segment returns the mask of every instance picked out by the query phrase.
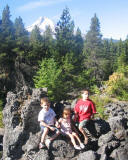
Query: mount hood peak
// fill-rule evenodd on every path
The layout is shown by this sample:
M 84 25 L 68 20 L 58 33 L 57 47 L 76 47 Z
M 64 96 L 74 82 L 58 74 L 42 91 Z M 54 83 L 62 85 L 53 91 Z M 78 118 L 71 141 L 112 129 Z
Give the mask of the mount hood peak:
M 27 27 L 26 28 L 27 31 L 30 32 L 34 29 L 35 26 L 39 27 L 41 34 L 43 34 L 47 27 L 50 26 L 50 27 L 53 33 L 54 31 L 55 33 L 55 26 L 52 20 L 46 17 L 41 17 L 43 16 L 40 17 L 31 25 Z

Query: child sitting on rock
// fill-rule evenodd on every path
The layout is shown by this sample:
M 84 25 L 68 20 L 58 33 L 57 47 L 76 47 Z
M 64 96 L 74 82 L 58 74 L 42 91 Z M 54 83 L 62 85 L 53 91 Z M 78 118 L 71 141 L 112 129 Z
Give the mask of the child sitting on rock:
M 56 117 L 55 111 L 54 113 L 53 109 L 50 108 L 50 102 L 48 98 L 46 97 L 42 98 L 41 99 L 41 105 L 42 109 L 39 113 L 38 117 L 38 121 L 40 122 L 41 131 L 42 131 L 41 141 L 39 145 L 39 147 L 40 149 L 45 147 L 44 140 L 45 142 L 45 138 L 49 131 L 50 130 L 55 132 L 55 133 L 51 138 L 46 140 L 46 144 L 48 148 L 49 146 L 51 141 L 53 141 L 59 134 L 60 133 L 58 129 L 54 126 L 55 122 L 55 120 L 57 124 L 58 122 L 56 121 L 55 115 Z
M 84 144 L 82 143 L 80 139 L 76 133 L 72 131 L 71 122 L 71 112 L 70 108 L 64 108 L 63 113 L 63 117 L 58 120 L 59 124 L 58 129 L 60 126 L 60 129 L 62 133 L 62 134 L 67 135 L 69 136 L 73 145 L 75 149 L 80 150 L 85 148 Z M 79 145 L 76 144 L 75 139 L 77 139 L 77 140 L 79 144 Z
M 83 127 L 85 127 L 89 119 L 90 120 L 92 117 L 93 119 L 94 114 L 97 114 L 95 105 L 94 104 L 92 101 L 92 100 L 89 99 L 89 94 L 88 90 L 83 90 L 81 95 L 82 97 L 82 99 L 78 100 L 78 101 L 75 106 L 74 109 L 75 115 L 77 119 L 78 116 L 79 126 L 79 131 L 83 134 L 84 138 L 84 144 L 87 144 L 88 142 L 88 138 L 86 133 Z

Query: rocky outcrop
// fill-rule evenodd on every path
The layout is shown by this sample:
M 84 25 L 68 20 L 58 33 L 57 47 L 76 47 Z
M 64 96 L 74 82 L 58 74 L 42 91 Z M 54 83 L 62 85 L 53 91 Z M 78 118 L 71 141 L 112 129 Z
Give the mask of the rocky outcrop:
M 39 150 L 38 143 L 39 145 L 41 135 L 40 130 L 39 124 L 37 120 L 38 114 L 41 109 L 40 104 L 40 98 L 47 95 L 47 89 L 32 89 L 25 87 L 19 92 L 17 93 L 8 92 L 7 97 L 7 102 L 3 111 L 3 121 L 5 126 L 3 142 L 3 160 L 77 160 L 75 159 L 83 160 L 87 159 L 92 160 L 128 160 L 128 103 L 121 102 L 115 103 L 111 103 L 106 106 L 106 113 L 109 117 L 107 121 L 98 118 L 88 123 L 85 129 L 89 137 L 89 143 L 86 145 L 84 150 L 80 151 L 75 151 L 70 142 L 70 139 L 66 137 L 61 135 L 57 137 L 57 139 L 53 141 L 48 150 L 47 148 Z M 52 106 L 58 117 L 63 108 L 63 104 L 57 104 Z M 81 139 L 84 139 L 79 132 L 78 133 Z M 69 105 L 68 103 L 64 105 Z
M 22 88 L 22 87 L 26 85 L 27 86 L 33 87 L 34 85 L 33 81 L 32 79 L 36 71 L 36 67 L 31 65 L 25 61 L 26 60 L 22 57 L 18 56 L 15 60 L 14 64 L 11 64 L 13 65 L 7 67 L 7 66 L 3 68 L 1 66 L 0 71 L 0 89 L 2 97 L 5 97 L 8 91 L 15 91 L 19 92 Z

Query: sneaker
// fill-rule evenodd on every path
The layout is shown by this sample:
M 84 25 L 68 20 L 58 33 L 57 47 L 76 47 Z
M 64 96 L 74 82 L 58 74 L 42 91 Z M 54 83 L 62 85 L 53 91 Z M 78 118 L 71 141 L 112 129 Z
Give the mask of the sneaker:
M 77 145 L 76 145 L 73 147 L 77 150 L 81 150 L 81 147 Z
M 82 143 L 80 143 L 81 150 L 82 149 L 86 148 L 84 147 L 86 146 Z
M 39 149 L 41 149 L 45 147 L 45 145 L 44 144 L 40 142 L 39 147 Z
M 48 149 L 49 149 L 51 141 L 50 139 L 46 139 L 45 143 Z

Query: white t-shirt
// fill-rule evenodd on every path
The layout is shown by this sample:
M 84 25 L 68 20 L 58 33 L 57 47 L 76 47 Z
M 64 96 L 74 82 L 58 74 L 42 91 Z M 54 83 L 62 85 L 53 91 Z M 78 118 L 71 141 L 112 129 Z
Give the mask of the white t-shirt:
M 54 109 L 49 108 L 49 110 L 47 111 L 43 109 L 39 112 L 38 119 L 39 122 L 43 121 L 47 124 L 50 125 L 54 125 L 54 120 L 56 115 L 54 111 L 52 110 Z

